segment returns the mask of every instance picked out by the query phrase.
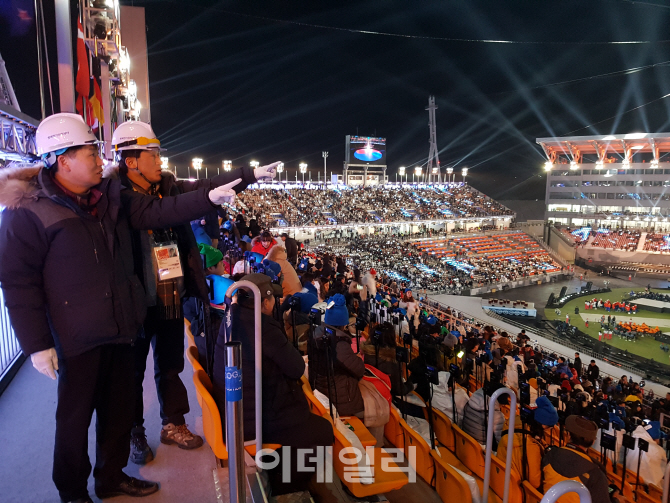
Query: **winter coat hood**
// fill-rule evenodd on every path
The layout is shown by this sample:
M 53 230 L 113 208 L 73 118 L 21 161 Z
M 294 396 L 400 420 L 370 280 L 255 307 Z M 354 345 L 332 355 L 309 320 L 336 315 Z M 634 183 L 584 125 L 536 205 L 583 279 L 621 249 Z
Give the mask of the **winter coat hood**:
M 39 188 L 38 176 L 42 168 L 42 165 L 11 165 L 1 170 L 0 171 L 0 207 L 15 209 L 22 205 L 25 202 L 36 199 Z

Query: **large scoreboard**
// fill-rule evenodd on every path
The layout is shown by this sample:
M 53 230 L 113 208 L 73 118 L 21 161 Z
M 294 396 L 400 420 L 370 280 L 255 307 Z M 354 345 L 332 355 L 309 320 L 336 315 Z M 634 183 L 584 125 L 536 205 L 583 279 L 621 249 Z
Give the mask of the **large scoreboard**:
M 346 141 L 345 163 L 349 166 L 363 166 L 386 167 L 386 138 L 358 136 L 353 136 L 347 135 Z

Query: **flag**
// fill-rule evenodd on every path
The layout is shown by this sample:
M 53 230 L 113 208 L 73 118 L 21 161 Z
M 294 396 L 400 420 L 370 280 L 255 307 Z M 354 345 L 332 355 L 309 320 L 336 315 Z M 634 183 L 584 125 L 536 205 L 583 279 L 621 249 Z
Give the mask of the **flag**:
M 104 120 L 103 103 L 100 86 L 96 77 L 91 77 L 91 81 L 93 86 L 93 92 L 89 100 L 92 110 L 93 115 L 98 121 L 100 125 L 104 124 Z
M 75 89 L 78 95 L 88 98 L 90 95 L 90 75 L 88 55 L 88 50 L 85 42 L 83 29 L 80 21 L 78 19 L 78 31 L 76 53 L 77 51 L 77 70 L 75 84 Z M 76 101 L 80 101 L 78 96 Z

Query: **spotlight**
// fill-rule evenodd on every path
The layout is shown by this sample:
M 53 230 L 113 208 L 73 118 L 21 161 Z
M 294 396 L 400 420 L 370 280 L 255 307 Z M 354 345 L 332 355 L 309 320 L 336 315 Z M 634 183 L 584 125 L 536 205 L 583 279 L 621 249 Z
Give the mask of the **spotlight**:
M 650 166 L 653 170 L 654 169 L 658 168 L 659 164 L 659 160 L 657 159 L 653 159 L 650 164 Z
M 223 160 L 225 161 L 222 161 L 224 171 L 228 172 L 232 170 L 232 161 L 228 160 Z
M 547 161 L 544 165 L 544 167 L 545 171 L 550 172 L 553 166 L 553 163 L 551 161 Z
M 603 160 L 599 160 L 595 163 L 596 165 L 596 169 L 603 169 L 604 165 L 604 161 Z
M 197 170 L 200 170 L 202 167 L 203 160 L 200 158 L 193 158 L 192 161 L 193 168 Z
M 570 170 L 577 170 L 579 167 L 576 161 L 571 161 L 570 166 Z
M 628 168 L 630 165 L 630 160 L 628 159 L 624 159 L 622 162 L 623 169 L 624 168 Z
M 162 156 L 160 157 L 161 163 L 161 168 L 165 170 L 167 170 L 169 169 L 168 164 L 168 157 L 164 157 Z

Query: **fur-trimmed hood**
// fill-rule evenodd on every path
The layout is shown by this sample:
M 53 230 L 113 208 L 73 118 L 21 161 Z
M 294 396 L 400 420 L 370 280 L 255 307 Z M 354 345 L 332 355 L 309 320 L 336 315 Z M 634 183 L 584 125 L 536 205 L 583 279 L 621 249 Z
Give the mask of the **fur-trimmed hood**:
M 15 209 L 21 206 L 25 202 L 36 199 L 37 193 L 40 188 L 38 177 L 43 166 L 42 164 L 15 164 L 0 170 L 0 207 L 11 209 Z

